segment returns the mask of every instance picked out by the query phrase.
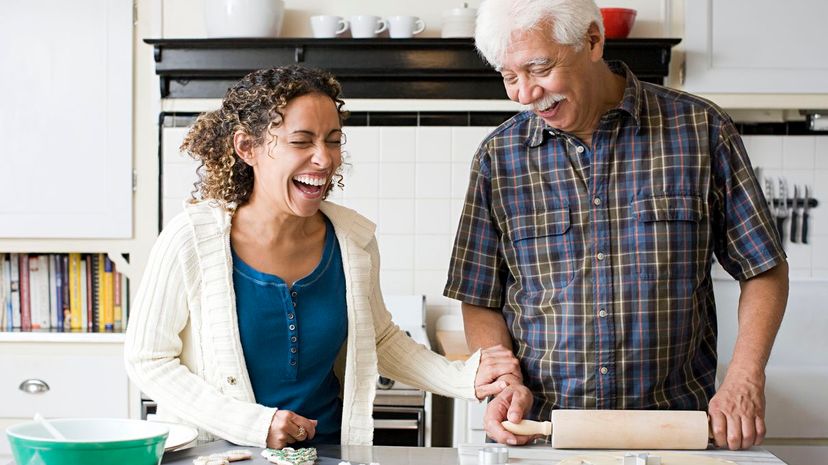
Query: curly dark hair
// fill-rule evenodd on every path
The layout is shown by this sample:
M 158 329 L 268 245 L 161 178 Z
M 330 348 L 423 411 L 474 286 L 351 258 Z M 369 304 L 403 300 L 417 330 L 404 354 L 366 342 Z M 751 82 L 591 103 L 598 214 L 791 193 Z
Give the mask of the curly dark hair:
M 332 74 L 322 70 L 292 65 L 255 71 L 244 77 L 226 92 L 220 109 L 200 115 L 189 131 L 180 148 L 201 163 L 198 169 L 199 179 L 194 185 L 191 202 L 201 199 L 212 199 L 241 206 L 249 200 L 253 186 L 253 168 L 240 159 L 234 148 L 233 137 L 236 132 L 241 131 L 253 137 L 256 146 L 264 143 L 268 129 L 282 124 L 283 117 L 282 110 L 294 98 L 313 93 L 320 93 L 331 98 L 335 104 L 342 124 L 349 114 L 343 108 L 344 102 L 341 98 L 341 86 Z M 342 187 L 342 175 L 337 171 L 334 182 Z M 325 195 L 330 193 L 331 185 Z

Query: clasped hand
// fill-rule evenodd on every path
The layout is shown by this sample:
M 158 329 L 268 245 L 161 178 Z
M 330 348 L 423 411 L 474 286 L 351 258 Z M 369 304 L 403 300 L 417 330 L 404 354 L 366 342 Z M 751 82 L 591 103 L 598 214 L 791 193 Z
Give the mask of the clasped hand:
M 489 396 L 496 395 L 509 385 L 522 383 L 522 376 L 519 363 L 517 359 L 511 351 L 502 345 L 497 345 L 482 350 L 480 361 L 475 381 L 475 394 L 478 399 L 483 399 Z

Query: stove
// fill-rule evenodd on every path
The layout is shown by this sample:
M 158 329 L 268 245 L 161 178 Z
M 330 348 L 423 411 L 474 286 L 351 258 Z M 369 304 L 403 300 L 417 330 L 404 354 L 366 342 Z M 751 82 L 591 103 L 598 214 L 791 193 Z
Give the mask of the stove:
M 374 445 L 421 446 L 429 446 L 431 433 L 431 394 L 409 385 L 380 376 L 377 381 L 377 388 L 374 403 Z M 413 339 L 418 343 L 432 349 L 425 330 L 425 295 L 388 295 L 384 297 L 387 308 L 392 315 L 393 321 Z

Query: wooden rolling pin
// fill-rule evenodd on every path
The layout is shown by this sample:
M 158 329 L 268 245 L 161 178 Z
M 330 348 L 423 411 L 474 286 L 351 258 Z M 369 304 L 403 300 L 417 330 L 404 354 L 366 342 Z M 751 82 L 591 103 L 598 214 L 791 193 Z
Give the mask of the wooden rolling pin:
M 540 422 L 525 420 L 517 424 L 507 421 L 502 423 L 506 430 L 519 435 L 552 435 L 552 447 L 564 449 L 668 449 L 701 450 L 707 448 L 709 435 L 708 418 L 706 412 L 700 411 L 636 410 L 574 410 L 562 409 L 552 411 L 552 421 Z

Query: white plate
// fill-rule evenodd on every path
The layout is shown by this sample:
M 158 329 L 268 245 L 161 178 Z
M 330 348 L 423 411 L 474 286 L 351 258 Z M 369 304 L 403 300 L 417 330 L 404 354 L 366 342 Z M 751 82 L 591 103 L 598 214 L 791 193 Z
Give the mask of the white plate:
M 169 434 L 165 444 L 165 451 L 171 451 L 176 450 L 191 443 L 196 440 L 198 433 L 195 428 L 183 424 L 164 422 L 154 422 L 152 423 L 158 423 L 169 427 Z

